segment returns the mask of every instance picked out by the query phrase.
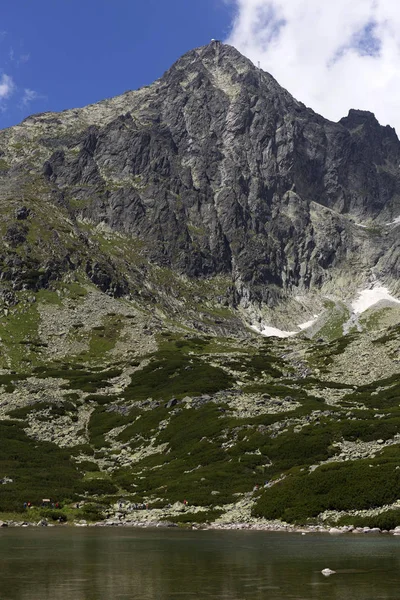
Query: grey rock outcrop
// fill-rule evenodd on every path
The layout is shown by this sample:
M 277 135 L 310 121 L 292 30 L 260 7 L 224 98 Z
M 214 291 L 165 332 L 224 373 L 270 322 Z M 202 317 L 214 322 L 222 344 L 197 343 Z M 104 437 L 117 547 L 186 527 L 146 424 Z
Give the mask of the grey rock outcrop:
M 372 274 L 389 282 L 396 281 L 400 272 L 398 227 L 387 225 L 400 215 L 400 143 L 393 128 L 380 126 L 372 113 L 353 110 L 338 123 L 329 122 L 296 100 L 268 74 L 257 68 L 232 47 L 215 42 L 187 53 L 159 80 L 148 87 L 83 109 L 29 117 L 20 127 L 19 135 L 34 136 L 39 149 L 37 166 L 57 202 L 67 206 L 72 218 L 85 218 L 141 239 L 148 259 L 192 277 L 205 277 L 222 273 L 231 275 L 235 290 L 230 300 L 233 304 L 243 298 L 274 304 L 283 295 L 319 288 L 345 273 L 346 280 L 367 280 Z M 102 288 L 113 287 L 116 296 L 125 293 L 128 286 L 124 280 L 112 285 L 111 266 L 89 265 L 86 272 Z M 7 138 L 3 135 L 0 144 L 12 166 L 6 176 L 16 178 L 20 165 L 15 157 L 7 154 Z M 10 231 L 10 243 L 17 245 L 24 231 Z

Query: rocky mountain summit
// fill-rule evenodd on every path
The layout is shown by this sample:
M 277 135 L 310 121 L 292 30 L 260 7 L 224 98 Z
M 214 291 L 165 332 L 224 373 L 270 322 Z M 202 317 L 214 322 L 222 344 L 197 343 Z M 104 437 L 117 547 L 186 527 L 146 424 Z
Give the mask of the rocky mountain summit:
M 374 277 L 396 288 L 399 276 L 399 242 L 397 218 L 400 214 L 400 143 L 393 128 L 380 126 L 372 113 L 353 110 L 338 123 L 330 122 L 298 102 L 269 75 L 256 67 L 232 47 L 216 42 L 184 54 L 158 81 L 148 87 L 81 109 L 36 115 L 0 134 L 2 189 L 8 200 L 17 196 L 23 201 L 38 194 L 79 227 L 81 220 L 108 227 L 137 241 L 150 261 L 190 277 L 228 276 L 232 283 L 228 296 L 229 303 L 254 302 L 274 306 L 285 298 L 328 290 L 353 291 Z M 101 273 L 98 266 L 88 265 L 87 273 L 94 281 L 120 295 L 127 293 L 130 284 L 122 278 Z M 24 235 L 23 226 L 7 233 L 11 243 L 17 245 Z M 71 255 L 63 255 L 59 267 L 64 271 L 71 268 Z
M 3 521 L 55 519 L 109 519 L 105 522 L 216 522 L 220 528 L 239 521 L 267 528 L 300 524 L 393 528 L 400 524 L 399 301 L 400 143 L 393 128 L 381 126 L 371 113 L 353 110 L 338 123 L 329 122 L 296 100 L 273 79 L 229 46 L 214 41 L 183 56 L 154 84 L 84 108 L 36 115 L 0 133 L 0 515 Z M 39 506 L 42 498 L 58 501 L 60 509 Z M 28 501 L 36 507 L 25 515 Z

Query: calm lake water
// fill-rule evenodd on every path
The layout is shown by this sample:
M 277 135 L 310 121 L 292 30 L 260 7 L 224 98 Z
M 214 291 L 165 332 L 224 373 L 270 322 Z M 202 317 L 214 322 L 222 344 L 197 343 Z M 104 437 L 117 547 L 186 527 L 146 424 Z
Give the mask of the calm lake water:
M 286 534 L 276 533 L 162 530 L 53 528 L 49 529 L 0 529 L 0 600 L 115 600 L 119 599 L 158 600 L 202 599 L 235 600 L 374 600 L 400 599 L 400 538 L 388 536 L 343 536 Z M 320 571 L 327 566 L 338 573 L 326 579 Z

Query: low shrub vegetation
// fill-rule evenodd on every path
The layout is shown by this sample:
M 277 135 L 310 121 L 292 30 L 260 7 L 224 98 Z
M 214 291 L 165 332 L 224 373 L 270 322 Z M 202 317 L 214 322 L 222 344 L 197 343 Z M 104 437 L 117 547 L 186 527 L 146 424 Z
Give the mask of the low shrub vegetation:
M 311 473 L 306 471 L 290 474 L 283 480 L 263 492 L 256 504 L 254 510 L 254 515 L 264 517 L 268 519 L 281 519 L 288 522 L 295 522 L 304 523 L 309 519 L 317 517 L 320 513 L 326 510 L 346 511 L 355 509 L 362 510 L 380 507 L 394 502 L 400 496 L 400 473 L 396 468 L 396 462 L 385 462 L 361 460 L 356 462 L 332 463 L 323 465 Z
M 135 372 L 131 377 L 131 381 L 124 393 L 124 398 L 132 400 L 144 400 L 148 398 L 168 400 L 173 397 L 180 398 L 187 396 L 197 396 L 203 394 L 211 394 L 231 387 L 233 378 L 222 369 L 211 365 L 195 356 L 186 356 L 179 352 L 174 353 L 168 352 L 159 352 L 154 360 L 141 370 Z

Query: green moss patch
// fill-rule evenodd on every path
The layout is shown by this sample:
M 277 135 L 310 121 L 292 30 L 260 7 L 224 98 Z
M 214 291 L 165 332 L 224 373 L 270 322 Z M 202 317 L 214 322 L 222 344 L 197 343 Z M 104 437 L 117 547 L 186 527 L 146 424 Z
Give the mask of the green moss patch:
M 362 527 L 379 528 L 382 530 L 390 530 L 400 526 L 400 509 L 394 509 L 392 510 L 385 510 L 378 514 L 366 516 L 354 515 L 343 516 L 335 523 L 340 526 L 347 526 L 351 525 L 355 527 Z
M 395 374 L 392 377 L 377 381 L 370 384 L 358 387 L 357 390 L 350 394 L 347 394 L 343 399 L 344 402 L 357 402 L 363 404 L 369 408 L 384 409 L 388 409 L 399 408 L 400 404 L 400 374 Z
M 100 406 L 96 407 L 90 418 L 88 429 L 90 443 L 96 448 L 101 448 L 106 447 L 109 445 L 106 441 L 104 435 L 113 429 L 120 426 L 127 425 L 136 418 L 136 411 L 132 411 L 127 415 L 111 410 L 110 407 Z
M 7 476 L 14 481 L 0 487 L 0 511 L 22 511 L 24 502 L 30 502 L 37 506 L 41 504 L 43 498 L 50 498 L 55 501 L 60 501 L 67 497 L 76 496 L 78 483 L 81 479 L 81 475 L 72 461 L 68 451 L 60 448 L 53 444 L 45 442 L 32 441 L 24 432 L 21 424 L 13 421 L 1 421 L 0 426 L 0 477 Z
M 301 472 L 289 475 L 282 481 L 263 492 L 256 504 L 253 515 L 264 517 L 268 519 L 282 519 L 289 522 L 305 522 L 309 519 L 317 517 L 320 513 L 326 510 L 346 511 L 356 509 L 368 509 L 380 507 L 392 503 L 397 500 L 400 494 L 400 473 L 396 468 L 396 462 L 383 462 L 376 459 L 353 462 L 334 463 L 323 465 L 311 473 Z
M 61 386 L 61 389 L 67 389 L 80 390 L 84 392 L 94 393 L 102 388 L 106 388 L 110 386 L 109 380 L 119 376 L 122 372 L 122 369 L 94 370 L 86 370 L 78 365 L 62 365 L 59 367 L 36 367 L 33 371 L 34 375 L 39 378 L 60 378 L 65 379 L 69 382 L 65 385 Z
M 187 395 L 192 396 L 215 393 L 221 390 L 230 388 L 233 383 L 233 378 L 221 368 L 212 366 L 197 356 L 188 356 L 181 352 L 159 351 L 149 365 L 131 375 L 131 381 L 124 393 L 124 398 L 135 400 L 144 400 L 150 397 L 154 399 L 170 399 L 171 397 L 182 398 Z
M 79 353 L 78 360 L 84 362 L 95 362 L 106 357 L 107 353 L 114 349 L 123 328 L 123 318 L 119 315 L 112 315 L 104 318 L 102 324 L 93 328 L 90 333 L 89 340 L 89 347 L 87 351 L 80 354 Z M 86 341 L 88 333 L 81 331 L 74 336 L 79 340 L 81 338 Z
M 67 414 L 72 412 L 76 412 L 76 406 L 72 403 L 67 401 L 62 403 L 39 402 L 32 404 L 13 410 L 8 413 L 10 417 L 20 419 L 24 419 L 30 414 L 38 411 L 47 410 L 50 415 L 45 419 L 53 417 L 53 418 L 63 416 Z

